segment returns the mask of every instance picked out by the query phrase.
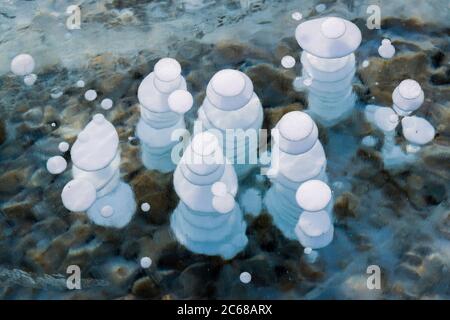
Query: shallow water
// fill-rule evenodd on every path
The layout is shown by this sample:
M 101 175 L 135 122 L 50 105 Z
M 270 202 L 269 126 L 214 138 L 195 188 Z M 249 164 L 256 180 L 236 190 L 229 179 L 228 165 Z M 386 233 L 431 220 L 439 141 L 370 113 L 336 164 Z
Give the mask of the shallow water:
M 0 5 L 0 241 L 0 299 L 226 298 L 285 299 L 450 299 L 450 206 L 449 202 L 450 160 L 450 12 L 448 0 L 421 1 L 413 5 L 408 1 L 322 1 L 326 11 L 317 12 L 318 1 L 193 1 L 152 1 L 138 0 L 64 1 L 39 0 L 35 1 L 3 1 Z M 145 170 L 139 155 L 141 146 L 134 136 L 139 114 L 136 88 L 160 57 L 169 56 L 179 61 L 195 102 L 187 117 L 190 126 L 205 95 L 206 85 L 214 73 L 223 68 L 240 69 L 251 78 L 264 107 L 264 128 L 272 128 L 283 113 L 307 108 L 308 98 L 304 91 L 296 92 L 291 83 L 301 73 L 300 50 L 294 38 L 295 27 L 305 19 L 336 14 L 352 21 L 362 30 L 363 41 L 356 53 L 357 67 L 354 89 L 359 99 L 350 119 L 331 128 L 319 127 L 319 134 L 327 156 L 327 171 L 334 194 L 335 238 L 329 246 L 320 250 L 316 263 L 308 262 L 299 243 L 285 239 L 265 212 L 256 217 L 246 213 L 248 244 L 245 250 L 232 260 L 193 254 L 177 243 L 169 228 L 169 218 L 178 201 L 172 186 L 172 175 Z M 100 112 L 114 124 L 119 133 L 122 159 L 121 172 L 123 180 L 130 184 L 135 194 L 138 209 L 130 224 L 120 231 L 96 226 L 82 213 L 71 213 L 63 207 L 60 196 L 62 188 L 71 178 L 69 152 L 63 153 L 69 168 L 60 175 L 50 175 L 45 168 L 48 157 L 61 154 L 57 145 L 62 141 L 72 143 L 93 115 Z M 394 169 L 385 168 L 381 157 L 382 133 L 364 119 L 362 110 L 367 103 L 392 106 L 391 93 L 400 81 L 407 78 L 418 80 L 425 93 L 425 103 L 416 113 L 430 121 L 438 133 L 433 142 L 421 149 L 413 163 Z M 10 61 L 22 51 L 31 54 L 36 62 L 37 82 L 32 86 L 23 85 L 23 79 L 10 73 Z M 271 183 L 260 178 L 257 169 L 239 185 L 241 195 L 250 187 L 264 195 Z M 64 284 L 68 265 L 78 265 L 82 272 L 82 290 L 68 290 Z M 81 9 L 80 30 L 67 30 L 65 8 L 78 3 Z M 366 26 L 368 4 L 379 4 L 382 19 L 380 30 L 369 30 Z M 370 264 L 381 267 L 382 285 L 380 290 L 369 290 L 366 285 Z M 393 59 L 383 60 L 376 51 L 383 38 L 390 38 L 397 51 Z M 284 69 L 280 61 L 286 54 L 296 58 L 295 68 Z M 94 88 L 99 95 L 93 103 L 84 100 L 84 92 Z M 360 141 L 367 135 L 378 137 L 374 147 L 363 146 Z M 111 110 L 102 110 L 99 102 L 109 97 L 115 102 Z M 239 280 L 241 272 L 249 272 L 253 279 L 245 285 Z M 141 257 L 151 257 L 152 263 L 148 269 L 140 268 Z M 140 211 L 140 205 L 146 201 L 152 206 L 149 212 Z M 303 20 L 295 21 L 291 15 L 299 11 Z M 397 143 L 405 149 L 406 142 L 398 135 Z M 75 85 L 80 79 L 86 83 L 83 89 Z

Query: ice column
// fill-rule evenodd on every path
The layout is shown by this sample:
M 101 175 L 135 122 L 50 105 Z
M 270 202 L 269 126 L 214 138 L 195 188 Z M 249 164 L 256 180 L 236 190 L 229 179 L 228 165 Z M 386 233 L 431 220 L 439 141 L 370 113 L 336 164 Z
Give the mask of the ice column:
M 171 216 L 171 228 L 179 242 L 195 253 L 210 255 L 219 255 L 226 259 L 232 258 L 246 246 L 248 240 L 245 234 L 246 227 L 241 210 L 234 198 L 237 192 L 238 187 L 236 174 L 233 167 L 223 155 L 220 145 L 216 136 L 208 132 L 203 132 L 196 135 L 186 150 L 174 173 L 174 188 L 181 200 Z
M 356 25 L 344 19 L 335 17 L 325 17 L 304 22 L 297 27 L 295 34 L 296 40 L 302 49 L 301 60 L 303 68 L 302 74 L 303 78 L 308 80 L 308 112 L 317 120 L 327 126 L 333 125 L 350 115 L 355 103 L 356 97 L 352 89 L 352 83 L 356 69 L 354 51 L 359 47 L 362 38 L 361 33 Z
M 332 241 L 334 230 L 331 214 L 332 210 L 332 192 L 328 185 L 322 181 L 318 180 L 309 180 L 301 185 L 296 192 L 296 201 L 302 212 L 295 228 L 295 233 L 302 245 L 306 248 L 317 249 L 325 247 Z
M 226 69 L 218 72 L 214 75 L 208 84 L 206 92 L 206 97 L 198 111 L 198 117 L 204 130 L 211 129 L 216 129 L 211 131 L 217 135 L 223 147 L 223 151 L 226 156 L 234 165 L 237 174 L 239 178 L 243 178 L 257 163 L 257 154 L 259 130 L 262 126 L 263 118 L 263 111 L 261 103 L 259 99 L 253 90 L 253 85 L 249 77 L 243 73 L 236 70 Z
M 271 169 L 272 173 L 271 177 L 272 185 L 266 195 L 264 201 L 268 211 L 272 216 L 275 224 L 288 239 L 296 239 L 294 230 L 300 214 L 295 196 L 298 188 L 304 182 L 311 179 L 327 181 L 326 171 L 326 158 L 324 150 L 321 143 L 318 138 L 318 128 L 310 116 L 303 112 L 297 111 L 293 111 L 284 115 L 277 124 L 274 132 L 279 132 L 273 136 Z
M 134 214 L 136 206 L 133 192 L 129 185 L 121 181 L 119 169 L 120 162 L 119 137 L 113 125 L 100 114 L 96 114 L 83 130 L 79 134 L 71 150 L 71 156 L 73 164 L 72 170 L 73 178 L 64 188 L 62 194 L 63 204 L 71 211 L 86 211 L 89 218 L 95 223 L 103 226 L 121 228 L 128 224 Z
M 181 131 L 176 129 L 185 129 L 184 113 L 188 111 L 192 106 L 193 101 L 192 97 L 186 90 L 186 84 L 185 80 L 181 74 L 181 66 L 177 61 L 171 58 L 163 58 L 156 63 L 154 67 L 154 71 L 144 78 L 138 89 L 138 98 L 140 103 L 141 113 L 141 117 L 137 125 L 136 133 L 142 143 L 142 159 L 143 163 L 146 168 L 163 172 L 169 172 L 174 170 L 176 165 L 171 158 L 171 152 L 174 145 L 178 142 L 177 138 L 172 136 L 172 133 Z

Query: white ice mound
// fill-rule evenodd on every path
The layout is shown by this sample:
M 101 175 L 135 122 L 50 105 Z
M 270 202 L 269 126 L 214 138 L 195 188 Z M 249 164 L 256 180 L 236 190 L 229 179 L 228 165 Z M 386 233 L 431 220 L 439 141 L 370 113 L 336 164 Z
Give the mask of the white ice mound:
M 184 154 L 174 173 L 174 189 L 181 200 L 171 217 L 171 228 L 179 242 L 194 252 L 209 255 L 219 255 L 226 259 L 232 258 L 246 246 L 248 240 L 245 234 L 246 225 L 242 217 L 242 213 L 234 198 L 237 192 L 237 178 L 233 168 L 224 158 L 217 138 L 209 132 L 204 132 L 196 135 Z
M 101 169 L 107 166 L 114 158 L 117 152 L 119 141 L 118 135 L 114 127 L 110 122 L 106 120 L 102 114 L 96 114 L 93 118 L 78 136 L 78 137 L 71 149 L 71 154 L 72 160 L 76 167 L 88 171 L 93 171 Z
M 380 130 L 388 132 L 393 131 L 397 126 L 399 122 L 399 118 L 398 116 L 392 108 L 384 107 L 380 107 L 375 111 L 374 116 L 374 122 L 375 124 Z
M 68 182 L 63 189 L 61 196 L 63 204 L 67 209 L 73 212 L 81 212 L 87 210 L 95 202 L 96 198 L 96 190 L 93 184 L 87 180 L 81 179 L 75 179 Z
M 434 139 L 435 134 L 435 130 L 433 126 L 425 119 L 420 117 L 414 116 L 409 117 L 404 117 L 401 122 L 402 124 L 402 129 L 403 135 L 407 141 L 413 144 L 418 145 L 424 145 L 430 142 Z
M 35 67 L 35 62 L 32 56 L 28 54 L 20 54 L 13 58 L 11 62 L 11 66 L 10 67 L 12 72 L 16 75 L 20 76 L 24 76 L 28 75 L 32 73 Z
M 316 125 L 309 115 L 303 112 L 298 111 L 294 111 L 286 114 L 282 117 L 276 126 L 277 130 L 273 136 L 274 142 L 272 146 L 271 161 L 271 170 L 274 169 L 274 173 L 271 177 L 272 185 L 265 197 L 264 202 L 268 210 L 269 214 L 273 217 L 274 223 L 288 239 L 297 239 L 294 230 L 300 214 L 296 199 L 296 193 L 298 188 L 302 183 L 311 179 L 327 180 L 326 171 L 326 159 L 324 150 L 318 138 L 318 130 Z
M 302 211 L 297 224 L 295 228 L 295 232 L 302 245 L 307 248 L 318 249 L 326 246 L 332 241 L 334 229 L 331 219 L 331 209 L 332 195 L 331 190 L 325 182 L 317 180 L 311 180 L 302 184 L 298 189 L 296 195 L 297 203 Z

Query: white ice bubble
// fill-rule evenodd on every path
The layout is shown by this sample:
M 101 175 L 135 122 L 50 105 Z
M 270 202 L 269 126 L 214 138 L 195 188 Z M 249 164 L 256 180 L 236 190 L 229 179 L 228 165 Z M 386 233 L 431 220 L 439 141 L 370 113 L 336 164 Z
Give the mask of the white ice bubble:
M 248 272 L 242 272 L 239 277 L 241 282 L 245 284 L 247 284 L 251 282 L 252 277 L 250 273 Z
M 227 187 L 225 183 L 221 181 L 216 181 L 211 187 L 211 192 L 212 192 L 214 196 L 222 197 L 226 195 L 227 193 Z
M 63 94 L 63 92 L 59 87 L 55 87 L 51 89 L 50 95 L 52 99 L 56 99 L 60 98 Z
M 292 18 L 293 19 L 297 21 L 300 21 L 303 17 L 301 13 L 299 12 L 293 12 L 291 16 Z
M 381 43 L 383 43 L 381 44 L 386 46 L 388 45 L 391 45 L 391 41 L 388 39 L 383 39 Z
M 367 60 L 364 60 L 362 64 L 363 69 L 364 68 L 367 68 L 370 64 L 371 63 Z
M 301 77 L 296 77 L 293 81 L 292 85 L 293 85 L 294 90 L 299 91 L 301 91 L 303 88 L 303 78 Z
M 94 101 L 97 97 L 97 92 L 94 90 L 91 89 L 86 91 L 84 96 L 87 101 Z
M 170 109 L 175 112 L 180 114 L 184 114 L 185 113 L 191 109 L 193 105 L 193 98 L 191 94 L 186 90 L 174 90 L 176 91 L 172 92 L 168 98 L 168 104 Z
M 142 268 L 146 269 L 150 267 L 152 263 L 152 261 L 150 257 L 142 257 L 140 261 L 140 264 Z
M 106 98 L 101 101 L 101 106 L 104 110 L 108 110 L 112 108 L 113 106 L 113 101 L 111 100 L 112 99 Z
M 320 13 L 326 10 L 326 5 L 324 4 L 317 4 L 315 8 L 318 13 Z
M 141 204 L 141 209 L 143 212 L 147 212 L 150 211 L 151 206 L 150 205 L 150 204 L 146 202 Z
M 81 179 L 75 179 L 68 182 L 64 187 L 61 196 L 63 204 L 67 209 L 73 212 L 81 212 L 87 210 L 95 202 L 96 198 L 96 190 L 93 184 L 87 180 Z
M 390 44 L 386 45 L 382 44 L 378 49 L 378 52 L 380 56 L 386 59 L 388 59 L 392 58 L 395 54 L 395 48 L 394 46 Z
M 58 148 L 61 152 L 65 152 L 68 151 L 70 146 L 69 145 L 67 142 L 63 141 L 64 142 L 59 143 Z
M 59 174 L 63 172 L 67 167 L 67 163 L 65 159 L 63 157 L 59 156 L 55 156 L 48 159 L 46 165 L 48 171 L 52 174 Z
M 32 56 L 28 54 L 20 54 L 14 58 L 11 62 L 11 71 L 16 75 L 20 76 L 24 76 L 32 73 L 35 67 L 35 62 Z
M 107 205 L 103 207 L 102 207 L 101 211 L 101 215 L 106 218 L 112 216 L 114 213 L 114 208 L 112 206 L 108 205 Z
M 281 65 L 285 68 L 289 69 L 294 67 L 296 63 L 295 58 L 289 55 L 285 55 L 281 60 Z
M 77 87 L 82 88 L 85 86 L 85 82 L 82 80 L 78 80 L 76 84 Z
M 312 253 L 312 248 L 308 247 L 307 247 L 305 248 L 304 249 L 304 253 L 308 255 Z
M 226 214 L 233 210 L 233 209 L 235 205 L 235 201 L 233 196 L 229 194 L 224 195 L 226 196 L 214 196 L 212 200 L 212 205 L 214 209 L 220 213 Z
M 24 83 L 28 86 L 31 86 L 35 84 L 33 83 L 35 83 L 37 79 L 37 75 L 35 74 L 27 74 L 29 75 L 25 75 L 24 79 Z

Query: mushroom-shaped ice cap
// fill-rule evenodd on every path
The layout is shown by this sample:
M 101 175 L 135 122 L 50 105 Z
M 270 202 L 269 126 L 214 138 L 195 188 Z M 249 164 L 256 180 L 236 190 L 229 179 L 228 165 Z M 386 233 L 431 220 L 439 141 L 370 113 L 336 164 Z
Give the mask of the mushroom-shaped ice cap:
M 215 106 L 220 109 L 227 110 L 235 110 L 240 108 L 247 104 L 253 95 L 253 85 L 249 77 L 240 71 L 229 69 L 225 69 L 216 73 L 209 82 L 207 88 L 207 99 Z
M 162 58 L 155 64 L 154 69 L 155 76 L 160 80 L 163 81 L 168 82 L 176 80 L 181 74 L 181 67 L 178 61 L 174 59 L 170 58 Z
M 10 65 L 11 70 L 15 75 L 22 76 L 28 75 L 32 73 L 35 67 L 35 62 L 32 56 L 28 54 L 18 54 L 11 62 L 11 67 Z
M 71 154 L 72 160 L 76 167 L 88 171 L 95 171 L 106 167 L 114 158 L 117 152 L 119 141 L 118 135 L 114 127 L 110 122 L 106 120 L 102 114 L 96 114 L 93 118 L 78 136 L 78 137 L 71 149 Z
M 332 198 L 332 194 L 331 190 L 328 185 L 324 182 L 320 180 L 309 180 L 300 185 L 296 193 L 296 200 L 298 205 L 305 211 L 314 212 L 323 210 L 327 207 L 330 202 Z
M 296 29 L 295 36 L 298 43 L 303 49 L 309 53 L 318 57 L 327 59 L 344 57 L 350 54 L 358 48 L 362 39 L 361 33 L 358 27 L 350 21 L 336 17 L 326 17 L 307 21 L 299 25 Z
M 73 212 L 79 212 L 87 210 L 94 203 L 96 199 L 96 190 L 93 184 L 87 180 L 83 179 L 75 179 L 68 182 L 63 189 L 61 196 L 63 204 L 67 209 Z
M 394 130 L 397 126 L 399 122 L 399 118 L 398 116 L 392 108 L 382 107 L 379 108 L 375 110 L 373 120 L 376 126 L 381 130 L 386 131 L 390 131 Z
M 176 91 L 172 92 L 168 98 L 168 104 L 170 109 L 175 112 L 181 114 L 183 114 L 190 110 L 193 105 L 193 98 L 191 94 L 186 90 L 174 90 Z
M 404 117 L 401 122 L 402 124 L 402 129 L 403 135 L 408 142 L 418 145 L 423 145 L 428 143 L 433 140 L 435 134 L 435 130 L 433 126 L 425 119 L 417 116 L 410 117 Z
M 406 79 L 401 82 L 395 89 L 392 95 L 392 97 L 394 104 L 394 109 L 402 115 L 407 115 L 416 110 L 421 106 L 424 100 L 424 93 L 420 85 L 417 81 L 410 79 Z
M 293 111 L 284 115 L 277 124 L 277 128 L 279 131 L 279 135 L 275 136 L 275 140 L 279 145 L 280 149 L 291 154 L 297 154 L 305 152 L 313 147 L 318 138 L 318 130 L 316 125 L 309 115 L 300 111 Z

